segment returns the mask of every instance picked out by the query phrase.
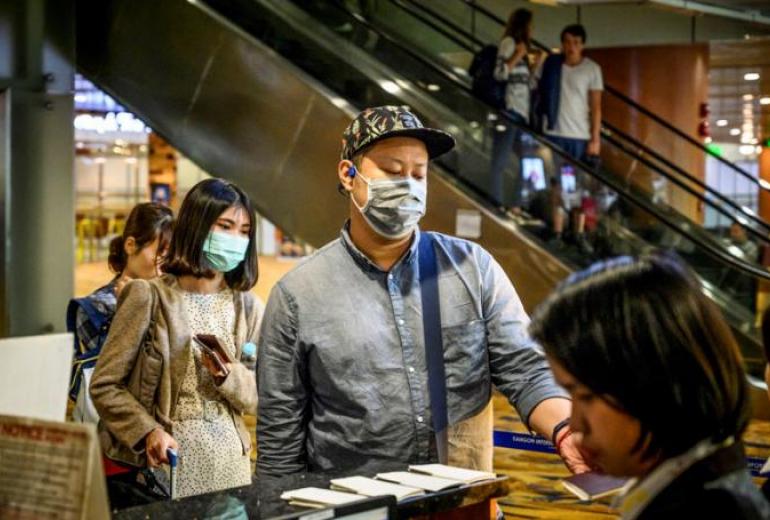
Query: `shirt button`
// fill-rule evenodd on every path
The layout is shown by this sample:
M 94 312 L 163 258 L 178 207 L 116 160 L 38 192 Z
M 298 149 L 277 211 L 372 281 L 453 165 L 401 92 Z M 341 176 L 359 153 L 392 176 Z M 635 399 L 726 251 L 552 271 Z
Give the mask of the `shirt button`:
M 410 366 L 409 365 L 408 370 L 410 373 L 414 373 L 415 371 L 414 367 Z
M 423 416 L 417 416 L 417 421 L 420 423 L 422 423 L 424 420 Z
M 403 319 L 398 319 L 398 324 L 403 326 L 405 322 L 404 321 Z

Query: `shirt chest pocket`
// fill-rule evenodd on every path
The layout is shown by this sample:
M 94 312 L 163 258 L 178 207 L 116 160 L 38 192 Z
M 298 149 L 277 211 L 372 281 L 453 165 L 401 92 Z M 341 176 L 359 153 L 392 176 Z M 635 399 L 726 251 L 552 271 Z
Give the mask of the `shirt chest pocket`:
M 479 321 L 481 317 L 479 307 L 474 298 L 471 292 L 456 274 L 441 277 L 439 282 L 440 307 L 442 330 L 446 331 L 461 326 L 470 324 L 475 321 Z
M 485 322 L 479 318 L 462 324 L 442 328 L 442 335 L 444 351 L 445 370 L 447 382 L 447 388 L 461 397 L 470 397 L 478 389 L 480 384 L 489 379 L 487 339 Z

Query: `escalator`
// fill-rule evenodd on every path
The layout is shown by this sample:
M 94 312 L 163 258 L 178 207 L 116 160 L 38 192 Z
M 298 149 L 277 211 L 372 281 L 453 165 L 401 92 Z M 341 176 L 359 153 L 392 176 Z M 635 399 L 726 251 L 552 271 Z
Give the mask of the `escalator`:
M 685 182 L 694 182 L 705 196 L 728 207 L 752 226 L 758 218 L 754 211 L 742 205 L 742 200 L 731 200 L 724 195 L 706 187 L 700 179 L 705 178 L 704 169 L 707 161 L 714 161 L 712 169 L 717 172 L 714 184 L 721 186 L 739 186 L 756 201 L 760 192 L 770 190 L 770 185 L 761 183 L 758 178 L 739 166 L 721 156 L 717 149 L 708 147 L 628 96 L 610 84 L 606 84 L 603 99 L 603 131 L 606 138 L 622 142 L 630 157 L 642 157 Z M 398 40 L 419 50 L 424 56 L 453 70 L 466 85 L 470 85 L 470 77 L 465 73 L 472 56 L 486 44 L 498 41 L 505 26 L 504 20 L 475 0 L 389 0 L 367 4 L 365 11 L 357 10 L 384 31 L 396 36 Z M 636 161 L 620 160 L 616 157 L 605 157 L 616 173 L 644 179 L 649 185 L 654 177 L 653 171 Z M 704 215 L 712 227 L 723 227 L 731 223 L 720 213 Z M 533 46 L 541 52 L 550 53 L 551 49 L 534 39 Z M 406 18 L 413 25 L 405 33 L 400 26 Z M 767 235 L 767 226 L 760 224 L 755 228 L 762 234 Z M 416 31 L 415 23 L 421 24 Z
M 761 374 L 762 364 L 751 302 L 743 301 L 760 280 L 770 279 L 767 272 L 738 247 L 710 234 L 666 200 L 626 179 L 574 160 L 539 136 L 522 128 L 518 149 L 509 159 L 513 168 L 521 168 L 523 157 L 540 166 L 531 175 L 534 199 L 547 175 L 571 171 L 580 191 L 561 185 L 565 199 L 580 197 L 593 200 L 597 208 L 594 251 L 552 243 L 542 221 L 513 218 L 500 210 L 490 194 L 489 157 L 493 132 L 507 123 L 470 95 L 461 82 L 336 3 L 269 0 L 221 1 L 78 0 L 78 67 L 82 73 L 130 109 L 209 173 L 234 180 L 250 193 L 259 212 L 284 229 L 318 246 L 336 237 L 347 212 L 347 201 L 336 192 L 336 171 L 342 130 L 360 107 L 384 104 L 409 104 L 421 115 L 425 123 L 451 132 L 459 140 L 456 150 L 440 159 L 431 171 L 425 228 L 454 234 L 460 209 L 476 211 L 481 219 L 481 243 L 497 258 L 514 283 L 529 311 L 568 273 L 599 258 L 619 254 L 637 254 L 660 247 L 676 250 L 699 272 L 705 290 L 722 309 L 740 341 L 751 373 Z M 697 187 L 675 184 L 674 195 L 714 209 L 717 205 Z M 738 222 L 738 216 L 725 209 L 726 217 Z

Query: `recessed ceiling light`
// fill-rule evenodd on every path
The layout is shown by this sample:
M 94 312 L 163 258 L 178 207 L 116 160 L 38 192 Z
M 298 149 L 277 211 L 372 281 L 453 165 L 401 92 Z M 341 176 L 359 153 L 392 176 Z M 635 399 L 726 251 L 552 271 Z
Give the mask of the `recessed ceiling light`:
M 399 93 L 401 89 L 395 82 L 389 80 L 383 80 L 379 82 L 382 89 L 391 94 Z
M 741 130 L 737 128 L 734 128 L 729 131 L 729 135 L 736 136 L 741 134 Z
M 716 121 L 716 126 L 721 127 L 727 126 L 728 122 L 728 121 L 724 119 L 721 119 Z
M 744 80 L 749 81 L 756 81 L 760 79 L 760 74 L 755 72 L 750 72 L 752 73 L 746 73 L 744 76 Z
M 759 99 L 760 104 L 763 105 L 770 105 L 770 96 L 764 96 Z
M 743 155 L 751 155 L 755 153 L 756 153 L 756 147 L 752 145 L 743 145 L 739 147 L 739 152 Z
M 750 101 L 754 99 L 754 96 L 750 94 L 747 94 L 743 95 L 743 100 L 746 101 Z

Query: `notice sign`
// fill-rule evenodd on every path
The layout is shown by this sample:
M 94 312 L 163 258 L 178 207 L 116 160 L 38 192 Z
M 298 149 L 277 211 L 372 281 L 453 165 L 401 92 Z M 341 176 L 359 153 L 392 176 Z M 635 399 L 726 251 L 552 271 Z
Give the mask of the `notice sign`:
M 0 519 L 49 519 L 75 520 L 97 518 L 110 518 L 96 432 L 93 425 L 46 421 L 19 417 L 0 416 Z
M 478 210 L 458 209 L 456 215 L 456 226 L 455 235 L 458 237 L 472 239 L 479 239 L 481 236 L 481 228 L 482 218 L 481 214 Z

